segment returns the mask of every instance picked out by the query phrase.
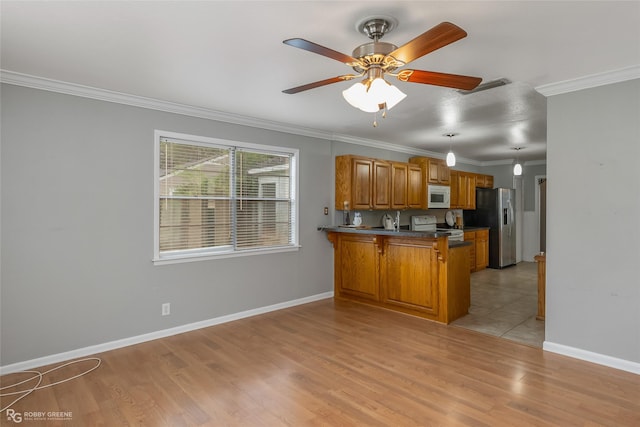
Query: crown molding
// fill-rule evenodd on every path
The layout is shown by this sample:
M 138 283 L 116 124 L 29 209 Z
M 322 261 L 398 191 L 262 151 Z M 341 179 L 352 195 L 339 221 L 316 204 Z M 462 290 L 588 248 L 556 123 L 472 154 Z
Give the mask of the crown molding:
M 640 65 L 635 65 L 624 68 L 586 76 L 575 79 L 548 84 L 535 87 L 535 90 L 547 97 L 596 87 L 640 78 Z
M 137 107 L 172 113 L 194 117 L 235 124 L 323 139 L 332 140 L 332 133 L 309 128 L 249 117 L 241 115 L 222 112 L 210 109 L 182 104 L 98 88 L 87 86 L 4 70 L 0 70 L 0 82 L 20 86 L 65 94 Z
M 418 156 L 425 156 L 444 159 L 443 154 L 394 144 L 382 141 L 365 139 L 288 124 L 223 112 L 205 108 L 176 103 L 98 88 L 0 69 L 0 82 L 20 86 L 87 98 L 188 116 L 241 125 L 303 136 L 376 148 L 395 151 Z M 458 158 L 459 162 L 479 166 L 481 163 L 471 159 Z

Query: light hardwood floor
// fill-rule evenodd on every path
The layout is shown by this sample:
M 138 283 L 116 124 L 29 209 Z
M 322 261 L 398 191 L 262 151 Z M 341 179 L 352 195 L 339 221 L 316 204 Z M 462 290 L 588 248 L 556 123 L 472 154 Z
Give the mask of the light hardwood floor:
M 28 425 L 99 426 L 415 426 L 640 426 L 640 376 L 546 352 L 530 346 L 381 309 L 353 303 L 325 300 L 99 354 L 103 362 L 97 370 L 70 382 L 36 392 L 14 406 L 15 411 L 72 411 L 71 421 Z M 21 375 L 13 374 L 1 378 L 4 385 Z M 1 423 L 11 425 L 3 414 Z

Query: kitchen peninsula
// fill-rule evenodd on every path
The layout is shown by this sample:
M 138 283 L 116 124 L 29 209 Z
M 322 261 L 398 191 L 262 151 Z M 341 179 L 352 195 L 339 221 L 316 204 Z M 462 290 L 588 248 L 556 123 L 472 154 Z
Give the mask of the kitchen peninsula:
M 471 242 L 449 242 L 446 232 L 421 232 L 405 230 L 393 231 L 374 228 L 339 227 L 319 227 L 325 231 L 334 248 L 334 298 L 352 300 L 414 315 L 447 324 L 458 318 L 467 314 L 470 304 L 470 254 Z

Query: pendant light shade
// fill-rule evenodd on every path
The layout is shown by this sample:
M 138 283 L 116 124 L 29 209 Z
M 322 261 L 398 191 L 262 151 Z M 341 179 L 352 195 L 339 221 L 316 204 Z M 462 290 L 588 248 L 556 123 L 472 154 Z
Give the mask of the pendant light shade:
M 450 167 L 455 166 L 456 162 L 455 154 L 451 151 L 450 150 L 446 157 L 446 165 Z
M 522 166 L 519 160 L 519 151 L 525 148 L 526 147 L 515 147 L 514 150 L 516 150 L 516 164 L 514 165 L 513 172 L 514 176 L 521 176 L 523 171 Z
M 448 133 L 443 136 L 445 136 L 449 137 L 450 145 L 450 149 L 446 157 L 446 163 L 448 167 L 456 166 L 455 165 L 456 163 L 456 159 L 455 155 L 452 150 L 452 137 L 456 135 L 458 135 L 454 133 Z
M 522 167 L 520 163 L 516 163 L 514 167 L 513 172 L 515 176 L 519 176 L 522 175 Z

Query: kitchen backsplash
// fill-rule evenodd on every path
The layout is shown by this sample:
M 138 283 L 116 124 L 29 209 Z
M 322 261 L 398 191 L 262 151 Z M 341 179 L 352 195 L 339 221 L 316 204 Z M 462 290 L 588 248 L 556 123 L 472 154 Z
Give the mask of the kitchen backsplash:
M 451 210 L 456 215 L 462 215 L 463 211 L 460 209 L 432 209 L 428 210 L 400 210 L 400 225 L 410 225 L 410 217 L 416 215 L 432 215 L 436 216 L 437 222 L 442 223 L 446 222 L 445 216 L 447 211 Z M 359 212 L 362 218 L 362 225 L 370 226 L 373 227 L 382 225 L 382 219 L 385 214 L 389 214 L 393 219 L 395 217 L 397 210 L 390 210 L 386 211 L 380 210 L 371 211 L 367 210 L 359 210 L 357 211 L 349 211 L 349 216 L 350 224 L 353 224 L 354 213 Z M 336 211 L 334 224 L 339 225 L 345 224 L 344 219 L 344 211 Z

